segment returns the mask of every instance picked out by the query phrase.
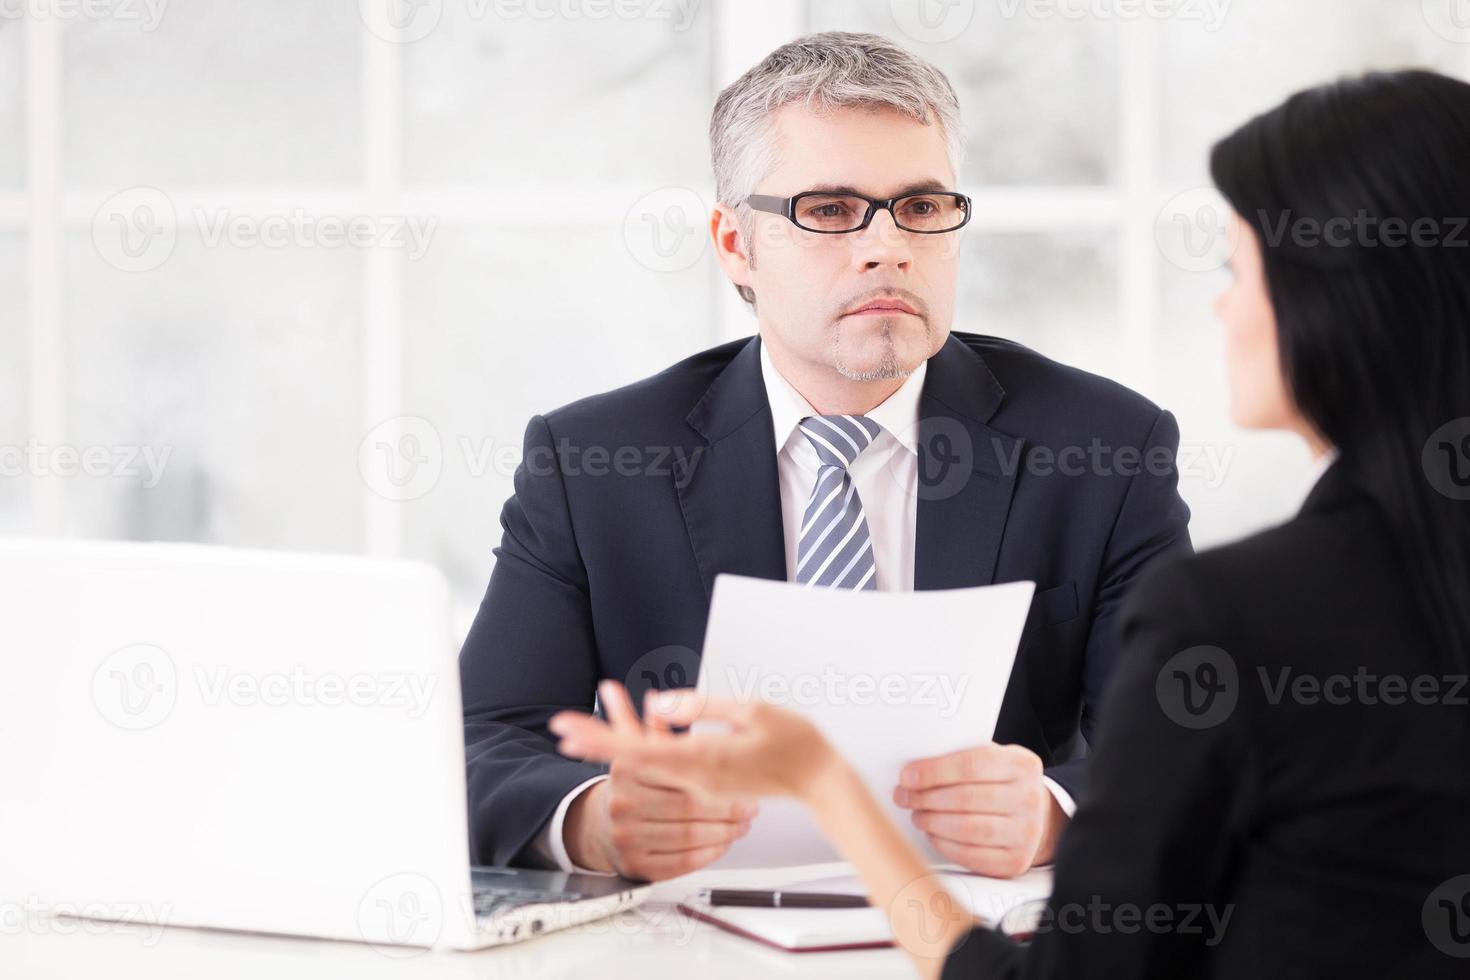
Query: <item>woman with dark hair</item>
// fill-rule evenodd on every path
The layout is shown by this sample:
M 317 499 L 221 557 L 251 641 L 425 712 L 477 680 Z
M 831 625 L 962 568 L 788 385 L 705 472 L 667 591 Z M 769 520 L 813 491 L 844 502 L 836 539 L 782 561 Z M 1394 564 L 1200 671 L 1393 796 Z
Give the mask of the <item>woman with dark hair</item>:
M 877 805 L 860 778 L 800 715 L 768 705 L 650 694 L 662 724 L 644 728 L 622 688 L 608 683 L 601 694 L 609 723 L 567 712 L 552 721 L 567 754 L 657 768 L 713 791 L 799 797 L 857 870 L 923 977 L 1452 977 L 1470 967 L 1470 457 L 1470 85 L 1426 71 L 1372 75 L 1302 92 L 1215 146 L 1212 176 L 1232 208 L 1233 281 L 1214 304 L 1225 330 L 1232 418 L 1243 427 L 1293 430 L 1306 441 L 1322 473 L 1294 520 L 1229 546 L 1167 563 L 1138 584 L 1120 626 L 1125 655 L 1109 694 L 1089 786 L 1058 848 L 1054 892 L 1027 946 L 957 913 L 942 884 Z M 900 788 L 895 802 L 926 811 L 922 820 L 984 820 L 984 798 L 957 800 L 958 787 Z M 696 717 L 726 722 L 728 733 L 672 734 Z

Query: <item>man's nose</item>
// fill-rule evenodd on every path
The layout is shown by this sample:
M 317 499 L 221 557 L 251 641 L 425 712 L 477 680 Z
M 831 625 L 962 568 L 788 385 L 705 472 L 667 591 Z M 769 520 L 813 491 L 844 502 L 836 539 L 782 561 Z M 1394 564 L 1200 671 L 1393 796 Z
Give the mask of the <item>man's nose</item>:
M 911 262 L 912 256 L 910 236 L 896 225 L 891 212 L 886 209 L 880 209 L 874 215 L 867 228 L 849 235 L 855 257 L 864 268 L 886 265 L 905 267 Z

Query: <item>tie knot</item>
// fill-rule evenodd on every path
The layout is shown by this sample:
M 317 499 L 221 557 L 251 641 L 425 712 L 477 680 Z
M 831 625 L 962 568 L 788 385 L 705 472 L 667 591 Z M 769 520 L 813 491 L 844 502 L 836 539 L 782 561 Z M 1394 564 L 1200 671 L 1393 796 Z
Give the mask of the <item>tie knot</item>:
M 805 417 L 798 426 L 816 452 L 822 465 L 847 468 L 874 440 L 883 429 L 878 424 L 865 416 L 843 415 Z

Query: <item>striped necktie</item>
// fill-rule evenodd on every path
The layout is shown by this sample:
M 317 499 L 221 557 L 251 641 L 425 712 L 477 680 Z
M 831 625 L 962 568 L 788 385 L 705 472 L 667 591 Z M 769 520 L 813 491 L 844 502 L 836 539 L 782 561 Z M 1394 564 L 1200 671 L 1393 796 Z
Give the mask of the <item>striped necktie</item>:
M 834 415 L 805 417 L 798 426 L 819 457 L 819 473 L 804 515 L 799 538 L 796 581 L 807 585 L 854 590 L 876 590 L 875 567 L 871 541 L 860 498 L 847 468 L 873 441 L 883 429 L 866 416 Z

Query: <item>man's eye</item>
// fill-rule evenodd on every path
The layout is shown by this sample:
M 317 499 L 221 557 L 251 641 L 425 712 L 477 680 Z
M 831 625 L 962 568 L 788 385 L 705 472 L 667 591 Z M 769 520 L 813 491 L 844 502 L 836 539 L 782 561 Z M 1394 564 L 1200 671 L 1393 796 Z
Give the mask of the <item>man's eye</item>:
M 909 202 L 905 209 L 920 216 L 928 216 L 933 214 L 938 207 L 932 200 L 919 200 Z
M 817 206 L 813 208 L 811 212 L 814 216 L 819 217 L 833 218 L 842 216 L 847 213 L 847 209 L 844 205 L 832 203 Z

